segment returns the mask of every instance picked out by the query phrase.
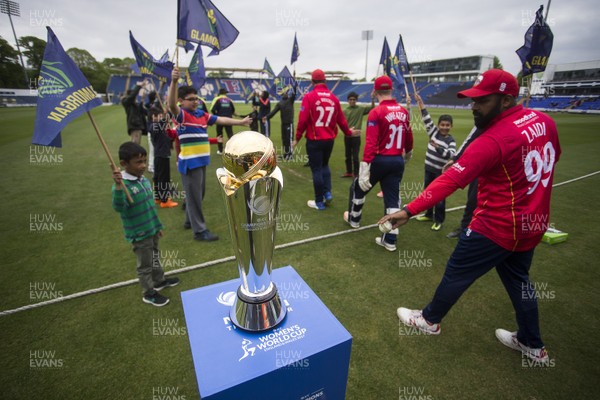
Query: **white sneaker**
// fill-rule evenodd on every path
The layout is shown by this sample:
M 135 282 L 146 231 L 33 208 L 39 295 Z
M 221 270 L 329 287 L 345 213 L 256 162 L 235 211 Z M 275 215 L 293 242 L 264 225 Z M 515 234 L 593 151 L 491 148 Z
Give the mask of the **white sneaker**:
M 313 208 L 317 210 L 325 210 L 326 208 L 325 204 L 321 202 L 317 202 L 314 200 L 308 200 L 307 203 L 308 207 Z
M 502 329 L 496 329 L 495 334 L 497 338 L 501 343 L 510 348 L 520 352 L 524 355 L 533 360 L 537 362 L 548 363 L 549 361 L 549 357 L 545 347 L 539 348 L 531 348 L 525 345 L 518 341 L 517 336 L 517 332 L 510 332 L 506 330 Z
M 401 322 L 408 326 L 412 326 L 416 328 L 425 333 L 433 335 L 437 335 L 441 333 L 441 329 L 440 324 L 432 324 L 428 323 L 422 315 L 422 310 L 411 310 L 403 307 L 397 308 L 397 314 Z
M 358 222 L 354 222 L 349 219 L 349 212 L 347 211 L 345 211 L 343 215 L 343 217 L 344 221 L 348 223 L 352 228 L 356 228 L 355 229 L 360 227 L 360 225 Z
M 377 244 L 383 247 L 387 250 L 391 252 L 396 251 L 396 245 L 387 243 L 380 237 L 376 237 L 375 240 L 376 244 Z

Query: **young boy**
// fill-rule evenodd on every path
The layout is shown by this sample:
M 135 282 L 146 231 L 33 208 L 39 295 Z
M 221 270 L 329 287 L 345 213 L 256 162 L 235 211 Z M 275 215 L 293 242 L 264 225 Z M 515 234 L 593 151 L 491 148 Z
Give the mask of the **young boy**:
M 347 121 L 351 129 L 356 129 L 352 136 L 348 136 L 344 137 L 345 151 L 345 159 L 346 171 L 342 176 L 343 178 L 347 177 L 352 178 L 357 177 L 359 172 L 359 154 L 361 143 L 361 136 L 363 116 L 368 114 L 375 106 L 374 102 L 375 98 L 372 98 L 370 107 L 357 106 L 358 94 L 355 92 L 350 92 L 347 97 L 348 105 L 343 111 Z
M 119 151 L 120 164 L 124 171 L 113 171 L 113 178 L 115 182 L 112 189 L 112 203 L 114 210 L 120 213 L 127 241 L 131 242 L 137 258 L 137 274 L 143 290 L 142 302 L 161 307 L 169 303 L 169 299 L 158 293 L 162 289 L 179 284 L 180 280 L 176 278 L 165 279 L 159 256 L 158 240 L 162 235 L 162 225 L 157 214 L 154 201 L 152 188 L 149 181 L 143 176 L 147 163 L 147 152 L 143 147 L 133 142 L 126 142 L 120 146 Z M 133 203 L 129 204 L 123 189 L 124 185 L 133 199 Z
M 167 133 L 169 116 L 164 113 L 162 109 L 155 107 L 151 107 L 149 113 L 151 122 L 148 129 L 154 149 L 154 173 L 153 178 L 154 182 L 155 200 L 158 205 L 162 208 L 171 208 L 175 207 L 179 204 L 170 199 L 171 180 L 170 175 L 170 160 L 172 144 L 172 140 Z
M 449 134 L 453 124 L 453 120 L 450 115 L 444 114 L 439 117 L 437 126 L 435 126 L 431 117 L 427 110 L 421 97 L 415 92 L 415 99 L 421 111 L 424 124 L 428 135 L 430 139 L 427 148 L 425 163 L 425 168 L 424 189 L 438 177 L 442 174 L 442 169 L 448 160 L 452 159 L 456 153 L 456 144 L 455 139 Z M 431 229 L 439 232 L 445 219 L 445 199 L 435 205 L 433 209 L 428 209 L 425 214 L 416 218 L 419 221 L 435 221 Z
M 178 82 L 180 75 L 179 69 L 175 67 L 172 72 L 172 79 L 168 96 L 168 104 L 169 110 L 176 118 L 178 125 L 177 134 L 180 142 L 181 150 L 178 157 L 178 167 L 186 195 L 186 219 L 184 223 L 184 229 L 192 229 L 195 240 L 204 241 L 217 241 L 219 237 L 207 229 L 202 210 L 202 202 L 205 190 L 205 179 L 206 167 L 210 162 L 209 138 L 207 132 L 207 126 L 215 124 L 224 125 L 249 125 L 252 119 L 248 117 L 241 120 L 225 117 L 219 117 L 206 113 L 198 108 L 200 99 L 195 88 L 190 86 L 183 86 L 178 88 Z

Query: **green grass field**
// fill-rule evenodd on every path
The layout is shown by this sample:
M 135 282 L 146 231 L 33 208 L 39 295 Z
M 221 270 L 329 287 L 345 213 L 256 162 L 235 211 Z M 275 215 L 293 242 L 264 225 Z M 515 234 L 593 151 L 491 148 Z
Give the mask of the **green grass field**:
M 515 329 L 513 308 L 496 274 L 492 271 L 473 285 L 443 321 L 443 335 L 432 337 L 408 335 L 395 316 L 397 306 L 423 307 L 430 299 L 456 242 L 444 236 L 459 224 L 462 211 L 449 212 L 441 232 L 431 232 L 430 225 L 413 221 L 401 230 L 397 252 L 389 253 L 374 243 L 377 227 L 275 251 L 274 268 L 291 264 L 354 337 L 346 399 L 370 400 L 408 398 L 416 393 L 428 399 L 572 399 L 600 397 L 598 377 L 600 295 L 595 283 L 600 279 L 598 242 L 600 221 L 594 205 L 599 198 L 600 174 L 553 189 L 551 224 L 570 234 L 567 243 L 538 246 L 530 275 L 543 299 L 539 302 L 542 333 L 552 360 L 550 367 L 534 368 L 523 365 L 520 355 L 499 344 L 494 335 L 495 328 Z M 0 109 L 0 157 L 3 163 L 2 198 L 0 312 L 135 278 L 135 257 L 123 236 L 120 219 L 111 207 L 111 174 L 107 160 L 87 116 L 80 117 L 63 131 L 63 148 L 54 150 L 30 145 L 35 109 Z M 0 316 L 1 399 L 152 399 L 156 390 L 175 390 L 187 400 L 199 398 L 187 335 L 153 335 L 153 322 L 164 318 L 186 327 L 179 292 L 238 277 L 234 261 L 179 274 L 183 284 L 163 291 L 173 300 L 166 308 L 157 308 L 142 304 L 139 284 L 131 285 L 52 305 Z M 277 237 L 277 245 L 350 229 L 343 221 L 350 181 L 339 177 L 343 172 L 343 140 L 339 135 L 332 158 L 333 206 L 321 213 L 306 207 L 306 201 L 312 198 L 311 176 L 302 145 L 291 162 L 281 164 L 285 181 L 280 210 L 283 223 Z M 158 210 L 166 230 L 161 246 L 166 272 L 233 255 L 223 200 L 215 177 L 208 180 L 204 209 L 209 228 L 222 238 L 217 243 L 197 243 L 184 228 L 181 208 Z M 555 184 L 600 170 L 600 116 L 556 114 L 563 154 L 556 167 Z M 127 140 L 123 107 L 113 106 L 93 109 L 93 114 L 115 158 L 119 144 Z M 415 197 L 422 188 L 426 136 L 420 123 L 415 123 L 416 153 L 406 170 L 400 193 L 406 202 Z M 460 144 L 473 123 L 470 112 L 464 110 L 431 110 L 434 118 L 445 111 L 455 116 L 454 136 Z M 382 213 L 382 201 L 372 192 L 367 198 L 362 225 L 376 222 Z M 447 208 L 463 205 L 467 194 L 459 190 L 447 201 Z M 279 117 L 273 118 L 272 139 L 280 150 Z M 209 179 L 220 165 L 214 145 Z M 172 177 L 179 190 L 182 186 L 173 160 Z M 421 267 L 407 267 L 406 258 L 416 260 Z M 240 105 L 240 114 L 248 109 Z

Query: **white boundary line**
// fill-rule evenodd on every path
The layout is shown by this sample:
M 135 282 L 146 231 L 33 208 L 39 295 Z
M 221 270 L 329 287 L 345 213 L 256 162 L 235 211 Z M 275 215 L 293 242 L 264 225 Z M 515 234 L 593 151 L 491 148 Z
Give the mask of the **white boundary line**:
M 34 303 L 13 309 L 0 312 L 0 316 L 10 315 L 18 312 L 49 305 L 109 290 L 127 286 L 138 283 L 138 279 L 133 279 L 113 284 L 68 295 L 45 301 Z M 300 240 L 275 246 L 275 250 L 308 243 L 315 241 L 334 237 L 373 228 L 378 224 L 372 224 L 355 229 L 350 228 L 346 230 L 315 237 Z M 164 273 L 167 275 L 186 272 L 219 264 L 226 262 L 235 261 L 235 256 L 230 256 L 224 258 L 218 259 L 187 267 L 171 271 Z M 600 174 L 600 170 L 592 173 L 553 185 L 553 187 L 557 187 L 593 176 Z M 448 212 L 456 211 L 465 208 L 464 205 L 451 208 L 446 210 Z

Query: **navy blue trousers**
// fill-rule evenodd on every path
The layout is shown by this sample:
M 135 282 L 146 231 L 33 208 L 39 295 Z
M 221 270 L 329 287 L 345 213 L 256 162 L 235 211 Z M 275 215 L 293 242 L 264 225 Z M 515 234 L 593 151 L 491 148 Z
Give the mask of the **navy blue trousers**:
M 510 298 L 516 314 L 516 320 L 518 327 L 517 337 L 520 342 L 532 348 L 543 348 L 539 326 L 537 301 L 535 291 L 530 283 L 528 274 L 535 249 L 523 252 L 510 252 L 479 233 L 466 229 L 461 235 L 458 243 L 448 262 L 442 279 L 431 301 L 423 310 L 423 318 L 432 323 L 439 323 L 472 283 L 495 267 L 498 274 Z
M 331 172 L 328 163 L 333 149 L 334 141 L 332 140 L 307 140 L 306 149 L 312 174 L 315 200 L 317 202 L 324 202 L 324 194 L 327 192 L 331 192 Z

